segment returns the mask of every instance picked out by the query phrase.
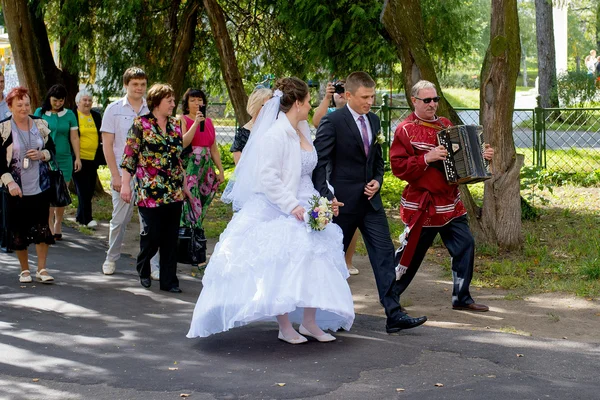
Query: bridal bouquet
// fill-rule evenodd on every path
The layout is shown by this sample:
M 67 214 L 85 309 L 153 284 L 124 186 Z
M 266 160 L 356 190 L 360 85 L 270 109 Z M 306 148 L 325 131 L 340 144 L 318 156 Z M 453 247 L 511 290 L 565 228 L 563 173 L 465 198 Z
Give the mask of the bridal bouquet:
M 307 224 L 307 229 L 316 231 L 320 231 L 324 230 L 326 226 L 333 219 L 332 202 L 325 197 L 321 197 L 314 195 L 309 202 L 310 209 L 307 212 L 305 219 Z

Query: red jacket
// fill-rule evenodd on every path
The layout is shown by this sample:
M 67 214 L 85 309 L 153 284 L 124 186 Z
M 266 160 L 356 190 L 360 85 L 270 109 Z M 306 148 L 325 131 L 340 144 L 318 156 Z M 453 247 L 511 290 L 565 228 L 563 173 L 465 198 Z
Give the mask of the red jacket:
M 409 266 L 418 242 L 422 227 L 438 227 L 446 224 L 456 217 L 466 214 L 466 210 L 460 198 L 460 193 L 457 185 L 448 185 L 444 172 L 425 163 L 425 154 L 438 145 L 437 132 L 444 127 L 452 125 L 448 119 L 440 118 L 433 122 L 420 120 L 413 111 L 397 128 L 390 150 L 390 161 L 393 173 L 397 177 L 408 182 L 401 199 L 400 212 L 401 218 L 408 227 L 408 240 L 397 269 L 403 274 Z

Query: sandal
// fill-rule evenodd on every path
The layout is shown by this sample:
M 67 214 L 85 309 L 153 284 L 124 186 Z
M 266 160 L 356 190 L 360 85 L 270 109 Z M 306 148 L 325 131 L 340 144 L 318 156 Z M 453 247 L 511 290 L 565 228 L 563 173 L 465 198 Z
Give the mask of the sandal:
M 32 281 L 32 279 L 31 274 L 29 270 L 23 270 L 19 275 L 19 282 L 22 283 L 31 283 Z
M 42 269 L 42 270 L 36 272 L 36 278 L 42 283 L 46 283 L 54 281 L 54 278 L 48 274 L 47 270 L 46 269 Z

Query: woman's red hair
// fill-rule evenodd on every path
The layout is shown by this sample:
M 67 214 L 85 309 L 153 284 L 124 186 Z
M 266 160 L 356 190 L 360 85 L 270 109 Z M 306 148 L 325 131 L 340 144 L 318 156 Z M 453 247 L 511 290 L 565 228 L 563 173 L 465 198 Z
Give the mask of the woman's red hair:
M 28 89 L 25 88 L 21 86 L 19 86 L 14 88 L 10 91 L 6 97 L 5 101 L 9 107 L 12 107 L 12 103 L 14 99 L 21 100 L 26 96 L 28 96 Z

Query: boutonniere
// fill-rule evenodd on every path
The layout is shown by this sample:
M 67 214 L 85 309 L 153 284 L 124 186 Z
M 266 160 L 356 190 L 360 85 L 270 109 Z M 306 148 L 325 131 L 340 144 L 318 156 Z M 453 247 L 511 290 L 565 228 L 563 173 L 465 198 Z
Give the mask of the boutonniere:
M 386 140 L 384 135 L 381 132 L 380 134 L 376 136 L 376 142 L 381 145 L 385 143 Z

